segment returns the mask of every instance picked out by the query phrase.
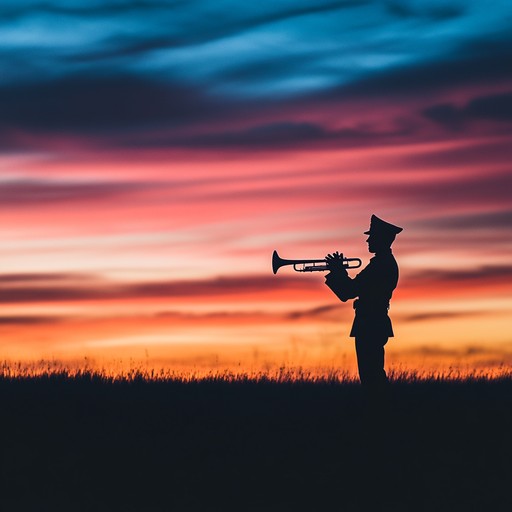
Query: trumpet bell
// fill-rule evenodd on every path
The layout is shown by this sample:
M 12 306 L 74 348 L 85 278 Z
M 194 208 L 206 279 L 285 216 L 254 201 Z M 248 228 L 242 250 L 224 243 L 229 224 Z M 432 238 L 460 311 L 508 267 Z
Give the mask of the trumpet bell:
M 273 272 L 275 275 L 281 266 L 286 265 L 286 261 L 279 257 L 279 256 L 276 250 L 273 251 L 272 260 L 272 266 Z

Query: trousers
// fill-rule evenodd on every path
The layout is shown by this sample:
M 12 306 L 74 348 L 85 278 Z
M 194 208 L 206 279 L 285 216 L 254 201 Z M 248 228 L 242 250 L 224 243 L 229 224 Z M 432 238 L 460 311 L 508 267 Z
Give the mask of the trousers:
M 388 340 L 388 336 L 369 335 L 364 336 L 356 336 L 355 341 L 358 369 L 360 380 L 363 387 L 370 391 L 377 391 L 387 387 L 388 379 L 384 367 L 385 354 L 384 347 Z

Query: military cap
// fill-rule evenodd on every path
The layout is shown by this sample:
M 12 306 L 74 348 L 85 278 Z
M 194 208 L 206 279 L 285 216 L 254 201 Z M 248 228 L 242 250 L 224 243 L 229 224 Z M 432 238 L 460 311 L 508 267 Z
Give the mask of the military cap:
M 370 226 L 369 230 L 363 233 L 368 235 L 373 234 L 391 235 L 395 235 L 401 232 L 403 228 L 394 225 L 382 220 L 375 215 L 371 216 Z

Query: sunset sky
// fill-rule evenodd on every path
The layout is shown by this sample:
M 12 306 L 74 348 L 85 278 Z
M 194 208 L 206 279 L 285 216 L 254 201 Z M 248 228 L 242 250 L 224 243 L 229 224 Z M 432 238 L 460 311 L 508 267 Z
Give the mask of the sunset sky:
M 274 248 L 285 258 L 321 258 L 335 250 L 369 261 L 364 232 L 373 213 L 404 228 L 393 247 L 402 273 L 390 309 L 396 336 L 388 346 L 389 363 L 410 368 L 458 365 L 478 367 L 512 363 L 512 5 L 509 1 L 367 0 L 254 2 L 215 1 L 7 0 L 0 5 L 0 231 L 0 360 L 84 359 L 103 362 L 132 359 L 156 366 L 269 368 L 273 365 L 353 365 L 353 341 L 348 337 L 353 315 L 351 303 L 341 304 L 325 285 L 323 273 L 299 274 L 287 267 L 272 275 L 271 255 Z

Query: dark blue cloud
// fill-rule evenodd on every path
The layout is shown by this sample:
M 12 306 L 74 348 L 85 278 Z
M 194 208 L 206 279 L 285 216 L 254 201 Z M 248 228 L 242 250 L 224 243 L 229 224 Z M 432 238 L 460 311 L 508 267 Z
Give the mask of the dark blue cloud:
M 475 98 L 462 107 L 447 103 L 433 106 L 425 109 L 424 114 L 426 117 L 441 124 L 447 128 L 453 130 L 460 130 L 470 121 L 481 120 L 485 120 L 512 123 L 512 92 L 507 93 L 490 95 Z
M 464 110 L 466 115 L 478 119 L 486 119 L 511 122 L 512 120 L 512 90 L 511 92 L 502 94 L 492 95 L 476 98 L 471 101 Z
M 31 130 L 58 131 L 69 130 L 74 132 L 95 131 L 139 127 L 180 124 L 210 115 L 215 105 L 191 87 L 170 83 L 164 83 L 135 76 L 113 75 L 76 75 L 43 83 L 9 86 L 1 89 L 0 102 L 1 117 L 0 126 L 22 128 Z
M 327 128 L 319 124 L 302 122 L 276 122 L 267 124 L 257 124 L 247 129 L 194 134 L 189 136 L 157 136 L 130 138 L 123 138 L 124 147 L 164 148 L 169 147 L 208 148 L 219 148 L 228 149 L 232 148 L 259 149 L 280 149 L 300 147 L 330 147 L 334 145 L 338 147 L 380 144 L 384 144 L 403 139 L 411 134 L 411 129 L 405 126 L 392 127 L 384 131 L 371 130 L 367 127 L 358 127 L 335 130 Z
M 350 144 L 421 133 L 421 124 L 433 119 L 450 128 L 466 129 L 466 119 L 510 120 L 508 98 L 476 98 L 464 108 L 427 100 L 442 91 L 454 91 L 474 85 L 508 83 L 512 77 L 512 45 L 509 29 L 512 6 L 504 2 L 495 3 L 491 10 L 478 1 L 403 0 L 269 1 L 242 4 L 227 0 L 125 2 L 103 1 L 24 0 L 3 2 L 0 8 L 0 65 L 4 77 L 0 90 L 0 131 L 4 149 L 28 146 L 41 135 L 86 135 L 99 145 L 108 146 L 155 146 L 233 147 L 290 146 L 296 143 Z M 378 128 L 349 125 L 332 129 L 317 121 L 297 121 L 302 112 L 333 105 L 340 109 L 354 99 L 387 98 L 395 102 L 414 101 L 428 102 L 411 113 L 403 128 L 395 119 L 389 123 L 398 127 L 383 135 Z M 244 120 L 243 129 L 234 122 Z
M 381 70 L 345 85 L 328 90 L 325 96 L 328 101 L 345 97 L 392 97 L 400 99 L 412 98 L 427 94 L 433 95 L 442 92 L 470 86 L 502 82 L 507 84 L 512 75 L 512 67 L 504 65 L 505 62 L 512 62 L 512 39 L 504 39 L 500 45 L 492 45 L 481 42 L 464 45 L 432 61 L 416 63 L 406 66 Z
M 387 0 L 385 5 L 389 12 L 398 17 L 406 19 L 411 19 L 424 18 L 439 22 L 445 20 L 462 17 L 465 11 L 464 4 L 460 3 L 451 5 L 448 3 L 440 3 L 432 2 L 428 3 L 420 2 L 411 2 L 408 0 Z

